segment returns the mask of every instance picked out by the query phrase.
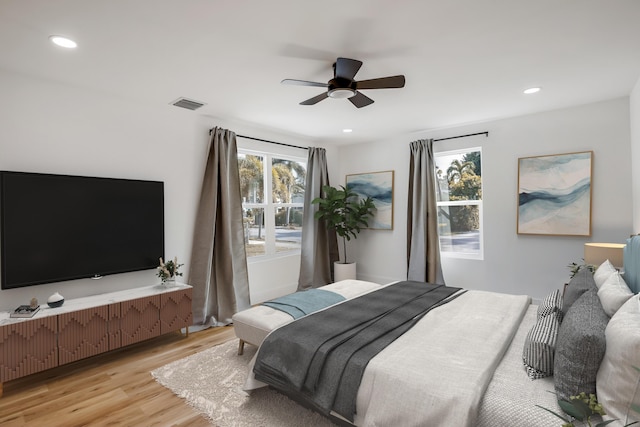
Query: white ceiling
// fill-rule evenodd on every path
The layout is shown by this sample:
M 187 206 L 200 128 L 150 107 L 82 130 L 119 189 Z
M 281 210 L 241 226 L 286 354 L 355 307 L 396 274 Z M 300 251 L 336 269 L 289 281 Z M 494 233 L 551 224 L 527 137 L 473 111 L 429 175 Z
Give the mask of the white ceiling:
M 337 144 L 383 139 L 391 136 L 549 110 L 628 95 L 640 76 L 640 0 L 327 0 L 323 1 L 281 0 L 0 0 L 0 68 L 116 96 L 126 102 L 165 105 L 182 96 L 208 104 L 203 108 L 189 113 L 251 124 Z M 376 103 L 358 110 L 346 99 L 327 99 L 311 107 L 297 104 L 322 92 L 323 88 L 283 85 L 279 82 L 286 78 L 326 82 L 333 76 L 332 64 L 339 55 L 365 62 L 355 80 L 405 74 L 406 88 L 362 91 Z M 75 39 L 80 46 L 72 52 L 52 45 L 47 38 L 54 33 Z M 534 95 L 522 95 L 523 88 L 540 85 L 544 90 Z M 342 134 L 342 128 L 353 128 L 353 134 Z

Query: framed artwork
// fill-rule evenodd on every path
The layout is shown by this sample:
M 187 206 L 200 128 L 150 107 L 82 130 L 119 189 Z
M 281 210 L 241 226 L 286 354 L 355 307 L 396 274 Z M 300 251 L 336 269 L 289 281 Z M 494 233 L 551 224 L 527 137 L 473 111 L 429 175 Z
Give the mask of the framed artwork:
M 356 193 L 361 198 L 371 197 L 377 210 L 369 221 L 369 229 L 376 229 L 393 230 L 393 189 L 394 171 L 384 171 L 368 173 L 346 175 L 346 188 Z
M 582 152 L 522 158 L 518 158 L 518 189 L 517 234 L 545 235 L 591 236 L 592 164 L 593 151 Z

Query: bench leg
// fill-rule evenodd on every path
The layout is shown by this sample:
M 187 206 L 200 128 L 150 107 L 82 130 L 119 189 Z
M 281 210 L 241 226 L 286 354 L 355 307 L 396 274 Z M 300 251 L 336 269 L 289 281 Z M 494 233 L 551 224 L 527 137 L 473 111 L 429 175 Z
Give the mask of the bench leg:
M 242 355 L 244 350 L 244 346 L 245 342 L 241 339 L 239 341 L 238 353 L 236 354 L 241 355 Z

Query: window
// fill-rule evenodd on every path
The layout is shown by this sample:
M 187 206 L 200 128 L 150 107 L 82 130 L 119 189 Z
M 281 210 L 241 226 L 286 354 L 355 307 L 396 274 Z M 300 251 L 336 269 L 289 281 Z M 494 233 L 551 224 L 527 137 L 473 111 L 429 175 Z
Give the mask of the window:
M 438 226 L 441 255 L 462 258 L 483 259 L 482 218 L 481 148 L 470 149 L 435 153 L 436 195 L 438 210 Z
M 268 153 L 243 150 L 238 149 L 238 161 L 243 209 L 243 219 L 245 230 L 245 241 L 247 257 L 269 256 L 300 251 L 306 169 L 306 159 L 287 157 Z

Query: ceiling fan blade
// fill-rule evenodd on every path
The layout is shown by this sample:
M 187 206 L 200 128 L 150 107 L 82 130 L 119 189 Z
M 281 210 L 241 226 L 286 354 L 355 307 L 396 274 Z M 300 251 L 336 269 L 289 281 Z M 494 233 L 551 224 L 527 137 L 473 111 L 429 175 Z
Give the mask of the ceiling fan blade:
M 358 108 L 361 108 L 369 105 L 375 102 L 370 98 L 359 92 L 356 92 L 356 95 L 352 96 L 353 97 L 348 98 L 351 103 Z
M 302 102 L 300 102 L 300 105 L 313 105 L 327 98 L 328 94 L 325 92 L 321 93 L 321 94 Z
M 365 89 L 375 89 L 396 88 L 400 88 L 404 87 L 405 83 L 405 77 L 402 75 L 396 75 L 398 76 L 393 76 L 373 79 L 360 81 L 356 81 L 356 86 L 358 90 Z
M 326 88 L 328 86 L 327 83 L 312 82 L 310 81 L 291 79 L 285 79 L 280 82 L 283 84 L 287 84 L 294 85 L 307 86 L 322 87 Z
M 362 65 L 363 64 L 361 61 L 347 58 L 337 58 L 335 66 L 335 77 L 339 78 L 343 78 L 349 80 L 353 80 L 356 74 Z

